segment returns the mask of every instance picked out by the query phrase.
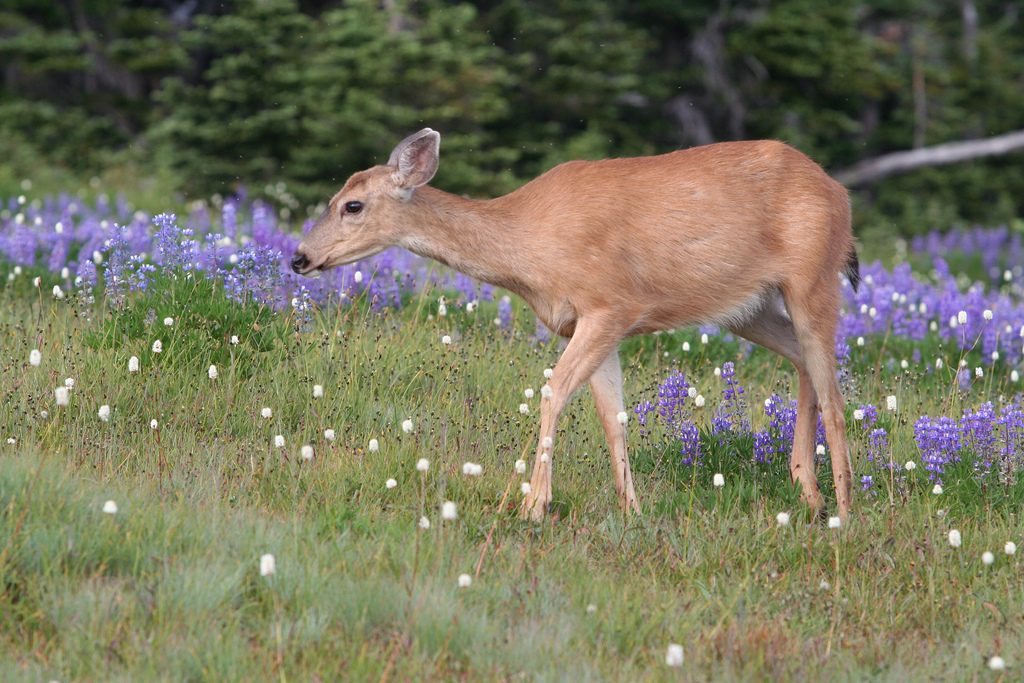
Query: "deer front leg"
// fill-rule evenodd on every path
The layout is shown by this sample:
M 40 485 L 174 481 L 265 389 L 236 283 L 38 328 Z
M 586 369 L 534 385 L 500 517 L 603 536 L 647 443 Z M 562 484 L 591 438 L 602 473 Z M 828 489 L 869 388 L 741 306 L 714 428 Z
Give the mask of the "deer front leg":
M 611 351 L 615 349 L 622 335 L 619 323 L 603 318 L 581 318 L 577 323 L 574 333 L 554 370 L 553 375 L 542 391 L 540 437 L 530 483 L 530 492 L 525 496 L 521 510 L 521 515 L 538 522 L 544 518 L 551 500 L 552 452 L 558 418 L 572 394 L 595 372 Z
M 640 513 L 633 482 L 626 446 L 626 425 L 619 422 L 619 415 L 624 413 L 621 368 L 617 348 L 608 355 L 590 379 L 590 386 L 594 399 L 596 408 L 603 425 L 610 453 L 616 489 L 621 507 L 624 512 Z

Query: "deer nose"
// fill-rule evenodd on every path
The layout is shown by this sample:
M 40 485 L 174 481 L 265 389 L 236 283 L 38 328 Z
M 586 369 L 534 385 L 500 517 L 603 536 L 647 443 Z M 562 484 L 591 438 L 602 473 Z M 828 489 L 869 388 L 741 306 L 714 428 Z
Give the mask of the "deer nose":
M 294 272 L 300 275 L 306 267 L 308 267 L 310 262 L 307 256 L 301 252 L 297 251 L 291 261 L 291 267 Z

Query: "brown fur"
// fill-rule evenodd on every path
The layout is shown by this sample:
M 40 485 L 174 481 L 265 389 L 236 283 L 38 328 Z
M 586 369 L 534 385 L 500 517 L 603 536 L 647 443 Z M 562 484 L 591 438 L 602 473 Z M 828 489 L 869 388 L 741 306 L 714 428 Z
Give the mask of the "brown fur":
M 393 164 L 356 173 L 331 201 L 329 211 L 298 248 L 313 269 L 344 264 L 396 244 L 521 295 L 549 328 L 571 339 L 550 383 L 552 398 L 542 401 L 541 438 L 554 438 L 557 418 L 571 394 L 589 380 L 609 442 L 622 506 L 637 509 L 621 426 L 614 419 L 623 406 L 616 345 L 626 336 L 702 323 L 718 323 L 789 358 L 800 374 L 799 414 L 791 466 L 793 477 L 803 485 L 805 499 L 817 509 L 823 505 L 814 474 L 813 436 L 818 406 L 822 410 L 833 461 L 840 515 L 849 511 L 851 479 L 841 396 L 835 381 L 834 341 L 840 300 L 838 273 L 846 267 L 853 247 L 847 191 L 808 157 L 781 142 L 767 141 L 720 143 L 649 157 L 570 162 L 559 165 L 508 195 L 489 200 L 468 200 L 425 185 L 436 167 L 439 136 L 428 128 L 401 142 L 392 155 Z M 550 499 L 550 451 L 540 446 L 523 512 L 542 518 Z M 346 201 L 364 202 L 361 213 L 341 215 Z

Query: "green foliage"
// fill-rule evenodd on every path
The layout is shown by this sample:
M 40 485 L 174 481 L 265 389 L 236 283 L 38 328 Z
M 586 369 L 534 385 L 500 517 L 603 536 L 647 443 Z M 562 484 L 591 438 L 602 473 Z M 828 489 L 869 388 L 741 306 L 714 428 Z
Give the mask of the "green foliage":
M 67 4 L 17 0 L 0 13 L 0 56 L 6 67 L 0 86 L 0 180 L 34 176 L 43 165 L 74 175 L 155 176 L 195 198 L 245 185 L 261 188 L 285 184 L 289 193 L 309 206 L 324 200 L 351 172 L 383 161 L 393 143 L 425 125 L 442 131 L 444 158 L 436 182 L 453 191 L 475 195 L 501 194 L 567 159 L 650 154 L 710 141 L 761 137 L 787 140 L 833 170 L 885 152 L 1024 129 L 1024 16 L 1001 0 L 972 0 L 977 22 L 958 4 L 870 0 L 692 3 L 657 0 L 532 0 L 300 2 L 296 0 L 256 0 L 132 3 L 122 0 L 79 0 Z M 865 237 L 915 232 L 963 221 L 1002 223 L 1024 213 L 1024 181 L 1017 156 L 919 171 L 855 193 L 856 221 Z
M 93 349 L 132 349 L 145 366 L 162 368 L 170 372 L 218 365 L 219 370 L 244 379 L 281 362 L 281 351 L 290 330 L 287 320 L 270 309 L 251 300 L 236 302 L 227 297 L 220 282 L 188 272 L 161 272 L 141 292 L 129 295 L 123 305 L 101 314 L 101 322 L 83 336 L 84 345 Z M 154 352 L 153 343 L 159 340 L 164 348 L 160 353 Z M 169 326 L 164 323 L 166 317 L 173 321 Z
M 189 356 L 188 326 L 223 318 L 223 334 L 233 327 L 215 292 L 181 278 L 155 285 L 177 291 L 149 304 L 177 318 L 171 329 L 154 320 L 165 342 L 164 359 L 145 358 L 140 373 L 128 374 L 125 362 L 153 337 L 130 338 L 105 317 L 84 318 L 67 302 L 44 301 L 10 286 L 0 294 L 0 388 L 0 677 L 4 680 L 517 680 L 874 680 L 984 680 L 987 657 L 997 653 L 1016 668 L 1024 634 L 1007 626 L 1023 619 L 1020 556 L 1003 553 L 1008 540 L 1020 546 L 1022 481 L 1002 490 L 981 487 L 967 465 L 947 468 L 942 495 L 934 495 L 923 466 L 893 487 L 864 457 L 863 430 L 849 422 L 856 474 L 876 473 L 874 492 L 855 491 L 855 514 L 839 530 L 829 529 L 802 505 L 783 458 L 766 466 L 751 463 L 749 436 L 709 445 L 701 468 L 684 467 L 659 435 L 642 436 L 631 421 L 628 439 L 643 516 L 623 518 L 617 507 L 603 431 L 588 397 L 574 399 L 563 415 L 554 456 L 555 518 L 538 525 L 517 518 L 520 481 L 512 462 L 533 453 L 540 396 L 529 399 L 531 415 L 517 411 L 525 387 L 538 388 L 558 346 L 536 346 L 520 329 L 509 335 L 492 325 L 493 309 L 425 319 L 431 298 L 380 316 L 347 308 L 317 315 L 310 330 L 284 336 L 259 371 L 243 377 L 224 364 L 215 383 L 206 377 L 207 356 Z M 999 366 L 983 395 L 959 396 L 937 375 L 857 371 L 849 402 L 900 393 L 900 411 L 882 416 L 897 462 L 919 458 L 912 437 L 913 414 L 956 414 L 964 404 L 1017 390 Z M 719 388 L 712 368 L 741 355 L 739 344 L 723 342 L 663 357 L 670 334 L 622 353 L 627 402 L 652 397 L 665 373 L 682 368 L 710 397 L 699 422 L 706 426 Z M 795 378 L 767 351 L 737 365 L 752 406 L 773 391 L 790 396 Z M 679 672 L 663 666 L 668 642 L 685 643 L 686 665 Z M 54 406 L 53 389 L 65 376 L 76 379 L 68 407 Z M 104 330 L 121 344 L 85 345 L 84 336 Z M 458 519 L 442 522 L 438 509 L 447 499 L 457 503 Z M 260 555 L 273 553 L 277 572 L 260 577 Z M 881 339 L 875 339 L 857 355 L 887 357 Z M 479 478 L 460 474 L 466 460 L 483 465 Z M 27 363 L 30 348 L 43 350 L 39 368 Z M 962 547 L 948 546 L 950 528 L 962 533 Z M 821 648 L 813 658 L 798 656 L 810 642 Z M 312 462 L 298 456 L 303 443 L 314 447 Z M 99 405 L 111 406 L 109 423 L 96 417 Z M 438 343 L 441 332 L 457 335 L 450 347 Z M 818 471 L 828 497 L 828 464 Z M 418 458 L 429 458 L 429 472 L 415 470 Z M 457 587 L 462 573 L 473 576 L 470 588 Z M 324 385 L 324 398 L 312 398 L 313 383 Z M 415 421 L 412 434 L 399 427 L 407 416 Z M 117 503 L 115 515 L 102 512 L 106 500 Z M 724 474 L 724 487 L 712 486 L 714 472 Z M 791 513 L 787 526 L 776 523 L 778 512 Z M 285 434 L 286 446 L 272 447 L 275 434 Z

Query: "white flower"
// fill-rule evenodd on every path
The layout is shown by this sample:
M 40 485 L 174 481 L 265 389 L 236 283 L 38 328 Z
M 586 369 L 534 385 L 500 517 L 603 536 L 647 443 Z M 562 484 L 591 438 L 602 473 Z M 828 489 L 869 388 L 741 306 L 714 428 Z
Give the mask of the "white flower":
M 995 560 L 994 554 L 989 551 L 985 551 L 982 555 L 982 561 L 984 565 L 989 566 L 993 564 Z
M 426 530 L 430 528 L 430 520 L 426 516 L 422 516 L 419 520 L 418 524 L 420 528 Z
M 211 364 L 208 369 L 208 375 L 211 380 L 217 379 L 218 375 L 218 371 L 215 365 Z
M 1015 543 L 1009 540 L 1004 546 L 1004 553 L 1007 555 L 1013 555 L 1016 553 L 1017 547 Z
M 904 467 L 906 471 L 912 471 L 916 469 L 916 465 L 915 461 L 911 460 L 909 460 L 905 463 Z
M 411 433 L 413 430 L 413 421 L 408 418 L 402 422 L 401 427 L 404 433 Z
M 107 500 L 104 504 L 102 508 L 102 512 L 109 514 L 115 514 L 118 512 L 118 508 L 117 503 L 113 500 Z
M 274 438 L 274 446 L 277 448 L 283 448 L 285 445 L 285 439 L 283 435 L 277 434 Z
M 542 440 L 542 448 L 547 449 L 551 449 L 553 445 L 552 437 L 544 437 Z
M 260 556 L 259 569 L 260 575 L 264 577 L 272 575 L 276 572 L 276 563 L 274 555 L 270 554 L 264 554 Z
M 960 310 L 957 315 L 957 322 L 961 325 L 965 325 L 967 322 L 967 315 L 966 311 Z
M 993 311 L 989 309 L 985 309 L 983 312 L 983 316 L 984 320 L 989 321 L 993 320 Z
M 389 478 L 385 483 L 385 487 L 388 489 L 392 489 L 396 487 L 397 485 L 397 481 L 393 478 Z
M 817 444 L 816 449 L 816 455 L 820 456 L 824 456 L 826 453 L 826 448 L 824 444 Z
M 100 420 L 104 422 L 108 422 L 110 418 L 111 412 L 110 406 L 106 404 L 101 405 L 98 411 L 98 416 Z
M 140 359 L 136 356 L 131 356 L 128 362 L 128 369 L 129 373 L 135 373 L 139 372 L 140 368 Z
M 75 379 L 69 377 L 64 380 L 64 386 L 70 390 L 74 388 L 75 384 Z
M 300 450 L 301 458 L 308 461 L 313 459 L 314 455 L 314 451 L 311 445 L 303 445 Z
M 422 458 L 417 461 L 416 465 L 416 469 L 421 472 L 427 472 L 429 469 L 429 462 L 426 458 Z
M 324 395 L 324 390 L 322 385 L 316 384 L 313 388 L 312 392 L 313 398 L 322 398 Z
M 682 351 L 686 352 L 690 351 L 691 348 L 689 342 L 683 342 L 682 347 Z
M 989 669 L 995 671 L 1001 671 L 1005 670 L 1005 662 L 1002 657 L 995 655 L 989 659 L 987 664 Z
M 529 413 L 529 408 L 528 404 L 524 403 L 521 403 L 518 408 L 519 412 L 523 415 L 525 415 Z
M 156 354 L 162 353 L 163 349 L 162 341 L 158 339 L 153 342 L 152 348 L 152 352 Z
M 173 325 L 175 320 L 171 317 L 165 317 L 163 320 L 163 324 L 168 327 L 174 326 Z
M 466 462 L 463 466 L 463 474 L 469 476 L 482 476 L 482 466 L 479 464 L 470 462 Z
M 837 516 L 831 516 L 828 521 L 828 527 L 831 529 L 839 529 L 841 526 L 841 518 Z
M 856 340 L 856 346 L 861 347 L 865 346 L 865 340 L 863 336 L 858 336 Z
M 514 467 L 515 471 L 519 474 L 524 474 L 526 471 L 526 464 L 524 460 L 520 459 L 515 461 Z
M 703 333 L 701 336 L 700 340 L 701 344 L 705 345 L 709 343 L 709 338 L 707 334 Z
M 530 399 L 534 397 L 535 393 L 533 389 L 531 388 L 526 388 L 523 393 L 526 399 Z
M 790 522 L 790 516 L 788 512 L 783 511 L 777 514 L 776 519 L 778 526 L 787 526 Z
M 628 417 L 627 412 L 621 411 L 617 414 L 616 418 L 619 424 L 624 425 L 628 422 Z
M 714 368 L 714 373 L 715 377 L 720 378 L 721 376 L 721 368 L 719 367 Z
M 54 391 L 56 406 L 68 406 L 70 398 L 69 389 L 66 387 L 57 387 Z
M 443 520 L 450 521 L 457 519 L 457 511 L 456 504 L 452 501 L 445 501 L 441 507 L 441 516 Z
M 328 441 L 334 441 L 336 437 L 335 431 L 329 428 L 324 430 L 324 439 Z
M 157 420 L 155 419 L 151 419 L 150 424 L 151 431 L 152 430 L 157 430 L 159 425 Z
M 357 270 L 353 275 L 353 279 L 357 284 L 362 282 L 363 280 L 363 276 L 362 272 Z
M 694 404 L 696 408 L 700 408 L 704 407 L 705 403 L 705 399 L 702 395 L 698 394 L 694 399 Z
M 447 307 L 443 297 L 442 297 L 438 307 L 438 317 L 445 317 L 447 314 Z
M 859 421 L 864 420 L 865 416 L 865 410 L 857 408 L 853 412 L 853 416 L 854 420 Z
M 553 392 L 549 384 L 544 384 L 541 389 L 541 394 L 544 399 L 551 399 Z
M 368 450 L 371 452 L 379 452 L 379 441 L 375 438 L 371 438 L 368 445 Z
M 990 355 L 991 360 L 994 361 L 998 361 L 1000 357 L 1000 355 L 998 351 L 993 351 Z
M 41 285 L 41 277 L 38 276 L 33 279 L 33 286 L 38 289 Z
M 470 575 L 465 573 L 458 576 L 458 586 L 461 588 L 467 588 L 471 586 L 472 580 Z
M 59 285 L 54 285 L 52 290 L 52 294 L 55 299 L 59 300 L 64 299 L 65 295 L 63 291 Z
M 239 337 L 236 335 L 232 335 L 230 338 L 230 344 L 235 345 L 239 344 Z
M 724 487 L 725 483 L 724 476 L 720 473 L 715 473 L 713 476 L 713 483 L 714 487 L 719 488 Z
M 958 548 L 962 545 L 962 540 L 961 533 L 956 529 L 951 529 L 948 534 L 948 541 L 950 546 L 954 548 Z
M 17 441 L 14 437 L 8 437 L 6 441 L 7 445 L 16 445 Z
M 666 665 L 670 667 L 681 667 L 684 662 L 684 652 L 682 644 L 670 643 L 668 646 L 665 658 Z
M 66 280 L 70 278 L 70 272 L 69 268 L 65 267 L 61 269 L 61 279 Z M 59 290 L 59 287 L 56 287 L 55 290 Z M 56 296 L 56 291 L 55 294 Z
M 521 491 L 523 495 L 529 495 L 532 489 L 529 482 L 522 482 L 521 487 Z
M 446 335 L 442 336 L 441 341 L 443 345 L 449 345 L 452 343 L 452 339 L 450 335 Z
M 586 612 L 588 615 L 592 615 L 596 613 L 597 611 L 597 607 L 595 604 L 591 603 L 586 606 Z
M 33 349 L 30 353 L 29 358 L 29 362 L 31 366 L 36 367 L 40 366 L 42 357 L 41 352 L 37 349 Z
M 941 495 L 943 492 L 943 488 L 940 484 L 936 483 L 932 489 L 932 493 L 935 495 Z
M 687 392 L 687 396 L 692 399 L 696 397 L 698 393 L 696 387 L 688 387 Z
M 478 305 L 478 300 L 473 300 L 466 303 L 465 309 L 467 313 L 474 313 Z
M 979 366 L 975 368 L 975 376 L 978 378 L 983 378 L 984 375 L 984 371 L 982 367 Z
M 909 363 L 906 359 L 902 359 L 900 363 L 900 364 L 901 369 L 905 369 L 904 370 L 909 368 Z
M 937 358 L 935 362 L 935 370 L 939 370 L 943 368 L 944 364 L 943 360 L 941 358 Z
M 272 418 L 273 413 L 271 407 L 263 407 L 260 414 L 263 419 L 268 419 Z
M 543 372 L 543 376 L 547 379 L 551 379 L 553 376 L 553 369 L 549 368 L 545 368 Z
M 831 586 L 830 585 L 830 584 L 827 580 L 823 579 L 819 582 L 819 586 L 820 590 L 825 591 L 829 590 Z
M 887 410 L 892 411 L 897 411 L 897 397 L 894 395 L 889 395 L 886 399 L 886 404 Z

